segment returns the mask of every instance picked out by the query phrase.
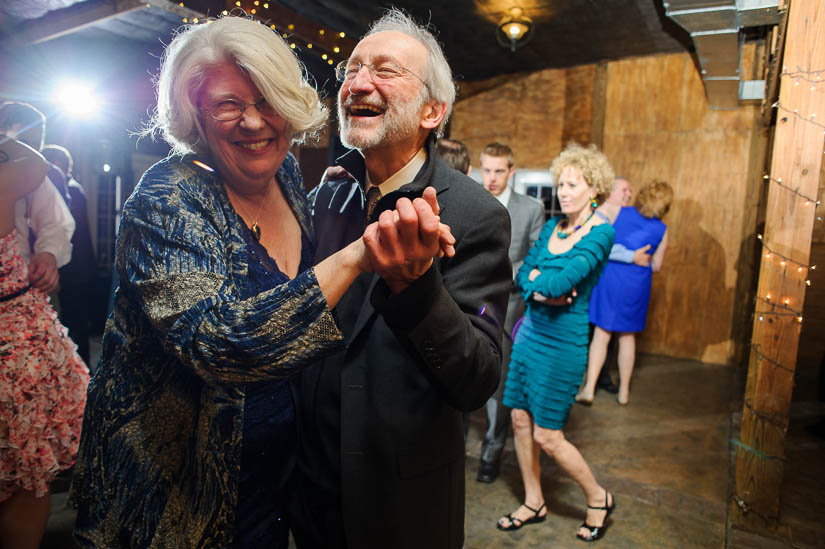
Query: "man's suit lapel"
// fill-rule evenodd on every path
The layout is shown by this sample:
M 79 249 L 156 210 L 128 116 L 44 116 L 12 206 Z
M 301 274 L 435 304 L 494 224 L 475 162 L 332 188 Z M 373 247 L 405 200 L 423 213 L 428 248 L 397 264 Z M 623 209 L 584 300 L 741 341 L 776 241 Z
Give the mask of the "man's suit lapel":
M 435 186 L 438 196 L 450 187 L 445 181 L 439 182 L 434 181 L 432 176 L 436 162 L 443 162 L 437 152 L 434 139 L 430 138 L 427 143 L 428 151 L 428 159 L 413 181 L 404 185 L 397 191 L 389 195 L 395 200 L 405 195 L 411 200 L 421 195 L 426 187 L 430 185 Z M 361 303 L 353 328 L 348 338 L 347 345 L 351 344 L 367 325 L 376 312 L 371 303 L 370 297 L 379 279 L 378 275 L 372 275 L 367 286 L 364 294 L 359 295 Z M 353 155 L 352 151 L 346 155 L 346 162 L 343 157 L 339 158 L 339 163 L 352 174 L 365 179 L 366 173 L 363 158 L 359 155 Z M 371 219 L 375 220 L 383 209 L 389 209 L 394 208 L 394 203 L 389 204 L 382 198 Z M 443 215 L 444 210 L 439 213 Z
M 371 317 L 376 314 L 376 312 L 369 297 L 374 289 L 379 279 L 378 275 L 373 275 L 370 280 L 365 293 L 364 299 L 362 299 L 361 306 L 357 316 L 351 333 L 346 345 L 350 345 L 357 337 L 367 324 Z

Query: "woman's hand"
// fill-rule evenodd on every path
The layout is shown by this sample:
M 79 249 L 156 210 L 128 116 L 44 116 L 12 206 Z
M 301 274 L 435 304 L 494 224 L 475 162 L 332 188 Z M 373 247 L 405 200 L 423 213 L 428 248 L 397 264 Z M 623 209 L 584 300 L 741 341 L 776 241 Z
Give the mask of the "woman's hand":
M 531 271 L 528 278 L 530 282 L 534 281 L 541 273 L 539 270 L 534 268 Z

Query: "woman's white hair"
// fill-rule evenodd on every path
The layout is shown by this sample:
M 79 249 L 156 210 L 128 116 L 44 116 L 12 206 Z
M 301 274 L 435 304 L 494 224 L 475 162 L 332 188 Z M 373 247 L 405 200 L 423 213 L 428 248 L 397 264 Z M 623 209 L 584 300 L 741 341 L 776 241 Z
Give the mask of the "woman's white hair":
M 410 36 L 424 45 L 428 53 L 427 73 L 424 79 L 426 83 L 424 94 L 425 100 L 432 99 L 446 104 L 446 114 L 436 132 L 436 137 L 441 137 L 451 114 L 456 95 L 456 89 L 453 82 L 451 69 L 441 47 L 433 34 L 429 29 L 430 25 L 424 26 L 419 25 L 406 13 L 396 8 L 392 8 L 371 26 L 365 37 L 381 32 L 391 31 L 400 33 Z
M 192 152 L 203 154 L 208 150 L 198 108 L 198 95 L 210 69 L 222 63 L 233 63 L 246 73 L 264 98 L 288 124 L 294 142 L 299 143 L 316 134 L 326 122 L 328 114 L 315 89 L 307 80 L 304 69 L 290 48 L 279 35 L 264 25 L 244 17 L 228 16 L 199 25 L 186 27 L 175 37 L 165 50 L 157 83 L 157 109 L 144 134 L 151 134 L 160 131 L 175 153 L 184 154 Z

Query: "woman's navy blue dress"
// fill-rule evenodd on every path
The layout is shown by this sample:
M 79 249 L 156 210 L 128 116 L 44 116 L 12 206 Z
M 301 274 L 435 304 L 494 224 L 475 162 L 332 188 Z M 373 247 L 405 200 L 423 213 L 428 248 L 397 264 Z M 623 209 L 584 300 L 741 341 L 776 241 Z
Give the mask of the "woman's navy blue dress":
M 527 304 L 527 311 L 514 339 L 509 370 L 505 384 L 503 403 L 507 407 L 529 411 L 538 426 L 549 429 L 561 429 L 565 423 L 587 363 L 589 327 L 588 308 L 590 293 L 598 280 L 613 244 L 614 229 L 606 223 L 593 226 L 571 249 L 561 254 L 553 254 L 548 249 L 548 242 L 560 218 L 553 218 L 546 223 L 541 233 L 517 274 L 516 283 Z M 534 292 L 551 297 L 559 297 L 570 293 L 574 287 L 578 292 L 571 305 L 551 306 L 536 302 L 531 298 Z M 529 275 L 534 268 L 543 273 L 530 282 Z
M 297 438 L 295 427 L 295 410 L 288 379 L 283 379 L 247 384 L 244 411 L 243 439 L 236 530 L 233 546 L 242 548 L 264 547 L 271 549 L 285 549 L 288 545 L 288 526 L 285 513 L 286 498 L 285 485 L 293 467 Z M 246 238 L 249 261 L 248 281 L 243 298 L 249 298 L 289 281 L 288 276 L 283 273 L 261 244 L 253 238 L 251 232 L 247 229 Z M 310 268 L 312 263 L 312 247 L 305 235 L 302 239 L 301 261 L 297 272 L 302 272 Z
M 641 332 L 645 326 L 651 288 L 652 270 L 650 266 L 644 267 L 631 263 L 608 261 L 601 278 L 593 291 L 590 301 L 590 322 L 609 332 Z M 634 207 L 630 206 L 622 208 L 613 225 L 616 232 L 615 243 L 624 245 L 628 250 L 636 250 L 648 244 L 652 247 L 648 253 L 654 254 L 667 228 L 661 220 L 643 217 Z

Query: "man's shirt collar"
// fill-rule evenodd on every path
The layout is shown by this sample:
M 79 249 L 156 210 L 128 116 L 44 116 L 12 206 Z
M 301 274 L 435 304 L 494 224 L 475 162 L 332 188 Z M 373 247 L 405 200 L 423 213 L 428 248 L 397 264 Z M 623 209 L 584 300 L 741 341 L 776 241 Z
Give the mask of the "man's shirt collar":
M 507 207 L 512 193 L 512 190 L 509 183 L 504 190 L 500 194 L 494 197 L 506 208 Z
M 414 180 L 416 176 L 426 162 L 427 158 L 427 152 L 426 147 L 422 147 L 406 165 L 378 186 L 383 196 L 397 190 L 404 185 Z M 367 173 L 365 192 L 373 185 Z

